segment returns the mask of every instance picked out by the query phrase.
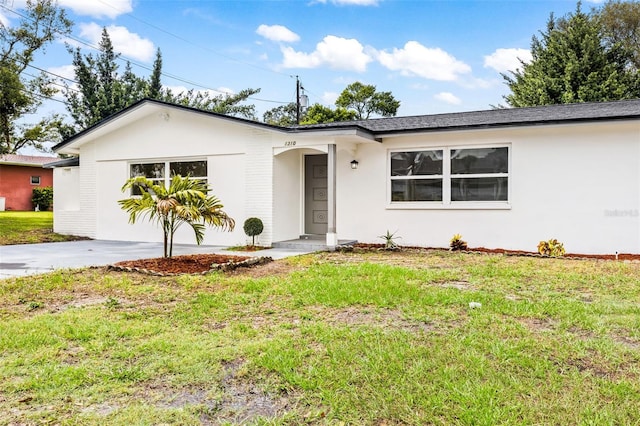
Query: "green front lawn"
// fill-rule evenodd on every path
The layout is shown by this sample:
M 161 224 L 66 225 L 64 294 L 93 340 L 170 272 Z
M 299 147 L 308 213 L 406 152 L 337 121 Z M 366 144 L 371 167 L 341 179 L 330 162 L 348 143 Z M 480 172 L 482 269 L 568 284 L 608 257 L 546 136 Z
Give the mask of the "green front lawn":
M 24 244 L 50 242 L 77 240 L 78 237 L 57 234 L 53 232 L 53 212 L 47 211 L 33 212 L 35 211 L 4 211 L 0 213 L 0 245 Z
M 637 424 L 640 413 L 640 263 L 580 261 L 452 253 L 451 252 L 406 252 L 324 253 L 287 259 L 249 270 L 200 276 L 158 277 L 90 269 L 0 281 L 0 424 L 226 424 L 339 424 L 370 425 L 621 424 Z

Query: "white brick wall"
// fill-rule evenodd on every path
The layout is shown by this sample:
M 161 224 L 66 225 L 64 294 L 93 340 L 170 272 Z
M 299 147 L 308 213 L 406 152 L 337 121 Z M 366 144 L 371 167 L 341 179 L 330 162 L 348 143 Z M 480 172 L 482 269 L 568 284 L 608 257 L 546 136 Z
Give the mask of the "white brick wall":
M 273 169 L 273 158 L 270 135 L 264 132 L 249 130 L 246 137 L 247 141 L 246 148 L 247 146 L 246 165 L 245 169 L 246 175 L 246 217 L 241 219 L 237 218 L 238 226 L 242 227 L 245 220 L 250 217 L 256 217 L 262 219 L 264 226 L 264 232 L 259 236 L 258 240 L 261 245 L 270 245 L 273 241 L 272 175 Z

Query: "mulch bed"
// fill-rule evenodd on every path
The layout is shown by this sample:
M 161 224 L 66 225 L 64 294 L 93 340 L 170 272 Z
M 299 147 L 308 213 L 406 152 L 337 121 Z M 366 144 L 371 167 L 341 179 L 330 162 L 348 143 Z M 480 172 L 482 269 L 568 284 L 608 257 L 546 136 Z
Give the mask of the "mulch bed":
M 249 267 L 267 263 L 273 260 L 269 257 L 257 257 L 214 254 L 175 255 L 171 258 L 160 258 L 142 259 L 120 262 L 109 266 L 109 269 L 132 272 L 140 272 L 155 275 L 202 274 L 217 270 L 230 271 L 240 267 Z M 630 254 L 626 253 L 615 255 L 609 254 L 601 255 L 568 253 L 562 258 L 577 259 L 590 259 L 632 261 L 640 262 L 640 254 Z M 513 256 L 546 257 L 534 252 L 476 247 L 463 252 L 498 254 Z M 376 244 L 358 243 L 353 245 L 353 249 L 366 250 L 384 250 L 385 244 Z M 434 250 L 449 250 L 444 248 L 409 246 L 402 246 L 397 249 Z
M 128 261 L 122 261 L 110 266 L 109 269 L 124 271 L 142 272 L 157 275 L 200 274 L 206 273 L 215 270 L 230 270 L 240 267 L 246 267 L 264 263 L 271 261 L 272 259 L 268 257 L 256 257 L 229 255 L 210 254 L 196 254 L 192 255 L 186 255 L 174 256 L 170 258 L 162 258 L 140 259 Z
M 616 258 L 616 254 L 604 254 L 600 255 L 592 254 L 587 254 L 567 253 L 561 258 L 586 259 L 615 260 L 626 261 L 640 261 L 640 254 L 619 253 Z M 550 257 L 541 255 L 537 252 L 533 252 L 517 250 L 493 249 L 482 247 L 474 247 L 462 252 L 470 252 L 494 254 L 501 254 L 515 256 L 544 257 Z M 384 249 L 385 245 L 383 244 L 375 244 L 357 243 L 352 247 L 362 249 Z M 406 246 L 402 246 L 398 249 L 436 250 L 448 250 L 450 249 L 430 247 Z

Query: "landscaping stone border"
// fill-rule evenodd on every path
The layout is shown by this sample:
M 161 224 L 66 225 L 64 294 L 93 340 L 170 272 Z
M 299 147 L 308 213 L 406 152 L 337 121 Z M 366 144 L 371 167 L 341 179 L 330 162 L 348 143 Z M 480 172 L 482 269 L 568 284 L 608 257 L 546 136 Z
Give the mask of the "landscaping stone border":
M 376 250 L 379 251 L 401 251 L 404 249 L 412 250 L 437 251 L 444 251 L 468 254 L 493 255 L 499 255 L 515 257 L 526 257 L 571 260 L 610 261 L 626 263 L 640 263 L 640 260 L 632 259 L 625 259 L 603 258 L 596 255 L 586 255 L 582 256 L 578 255 L 556 256 L 543 255 L 538 253 L 530 252 L 502 250 L 498 249 L 494 250 L 474 250 L 473 248 L 468 250 L 452 250 L 448 248 L 409 246 L 398 246 L 392 250 L 385 249 L 384 244 L 367 244 L 357 243 L 357 244 L 346 246 L 341 246 L 337 248 L 338 251 L 347 252 L 352 252 L 357 250 L 368 251 Z
M 204 272 L 188 274 L 182 273 L 166 273 L 140 268 L 119 266 L 117 265 L 108 265 L 107 270 L 126 272 L 131 272 L 140 273 L 153 276 L 168 276 L 191 275 L 205 275 L 217 271 L 231 271 L 241 267 L 250 267 L 268 263 L 274 260 L 268 256 L 262 256 L 260 257 L 252 257 L 239 262 L 229 262 L 221 264 L 212 264 L 209 270 Z

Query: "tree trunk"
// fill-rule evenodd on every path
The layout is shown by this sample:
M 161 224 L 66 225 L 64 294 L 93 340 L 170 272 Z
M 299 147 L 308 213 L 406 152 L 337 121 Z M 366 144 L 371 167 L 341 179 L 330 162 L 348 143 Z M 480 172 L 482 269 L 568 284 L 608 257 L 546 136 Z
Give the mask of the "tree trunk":
M 168 255 L 168 238 L 167 231 L 165 228 L 164 232 L 163 243 L 163 257 L 168 258 L 166 257 L 171 257 L 169 256 Z

